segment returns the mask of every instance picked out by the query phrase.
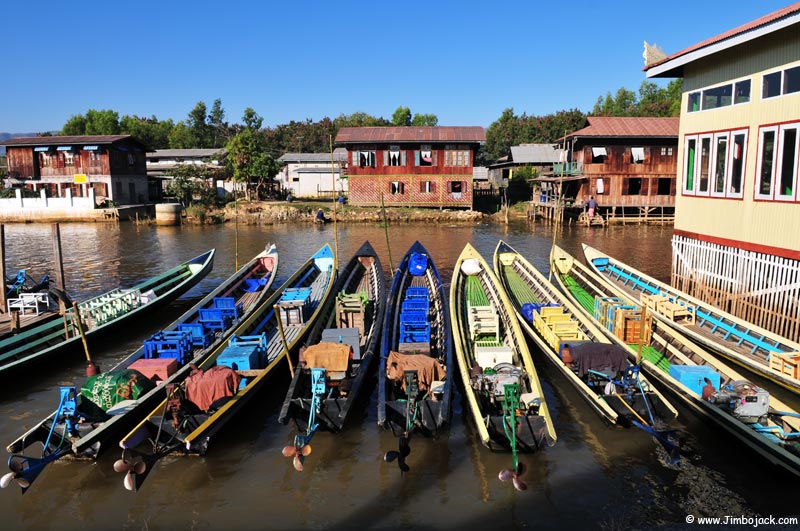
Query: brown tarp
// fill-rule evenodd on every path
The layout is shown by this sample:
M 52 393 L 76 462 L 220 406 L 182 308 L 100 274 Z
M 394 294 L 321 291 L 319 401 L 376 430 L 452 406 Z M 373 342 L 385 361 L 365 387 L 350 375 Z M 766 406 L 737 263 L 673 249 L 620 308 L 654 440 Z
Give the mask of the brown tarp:
M 444 380 L 446 372 L 438 360 L 429 356 L 421 354 L 404 354 L 392 351 L 389 355 L 387 362 L 387 375 L 390 379 L 402 382 L 404 389 L 403 372 L 406 370 L 418 370 L 419 389 L 422 391 L 429 389 L 432 382 Z
M 578 375 L 582 378 L 590 369 L 597 370 L 605 368 L 609 368 L 620 373 L 628 367 L 627 354 L 623 348 L 613 344 L 587 342 L 570 345 L 570 352 L 574 361 L 578 367 Z
M 226 366 L 215 366 L 205 371 L 199 369 L 192 372 L 185 382 L 185 388 L 186 398 L 192 402 L 203 411 L 207 411 L 211 404 L 220 398 L 233 396 L 238 388 L 240 381 L 240 376 L 232 369 Z
M 348 364 L 351 354 L 351 348 L 348 344 L 323 342 L 309 347 L 304 351 L 304 357 L 307 367 L 312 368 L 323 368 L 330 372 L 346 372 L 348 369 Z

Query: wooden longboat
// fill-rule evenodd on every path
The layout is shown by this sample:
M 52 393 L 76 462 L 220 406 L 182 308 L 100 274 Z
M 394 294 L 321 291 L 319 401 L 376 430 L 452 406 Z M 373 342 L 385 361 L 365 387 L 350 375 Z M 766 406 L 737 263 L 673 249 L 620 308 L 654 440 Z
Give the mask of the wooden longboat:
M 636 300 L 651 309 L 653 317 L 711 351 L 800 395 L 800 344 L 741 319 L 672 287 L 621 262 L 596 249 L 584 244 L 583 249 L 587 263 L 616 295 Z
M 368 386 L 368 379 L 374 378 L 375 362 L 385 312 L 386 284 L 380 260 L 370 243 L 365 241 L 340 272 L 333 290 L 334 294 L 325 304 L 308 337 L 278 418 L 283 425 L 293 420 L 299 432 L 294 441 L 295 448 L 300 451 L 308 444 L 317 428 L 337 432 L 342 429 L 356 403 L 361 403 Z
M 407 251 L 394 274 L 388 296 L 382 334 L 378 375 L 378 425 L 390 429 L 399 439 L 401 457 L 408 456 L 407 442 L 414 432 L 430 437 L 436 436 L 450 423 L 452 411 L 453 377 L 452 336 L 444 290 L 438 270 L 428 251 L 417 240 Z M 387 454 L 387 460 L 397 455 L 391 452 Z
M 241 408 L 253 398 L 286 361 L 292 369 L 291 357 L 300 346 L 319 316 L 332 291 L 337 271 L 336 259 L 330 246 L 326 244 L 293 273 L 270 297 L 234 330 L 230 340 L 218 346 L 186 378 L 167 389 L 162 402 L 140 423 L 121 439 L 122 457 L 115 465 L 116 470 L 127 473 L 123 484 L 130 490 L 137 488 L 152 463 L 166 455 L 205 455 L 214 436 L 230 422 Z
M 112 331 L 120 329 L 121 325 L 141 316 L 153 314 L 155 310 L 178 298 L 205 277 L 213 266 L 214 249 L 212 249 L 165 272 L 130 288 L 116 288 L 106 293 L 77 304 L 78 316 L 73 308 L 67 308 L 63 318 L 49 321 L 0 341 L 0 376 L 8 376 L 7 374 L 35 361 L 47 361 L 50 366 L 58 366 L 57 357 L 66 355 L 81 348 L 82 341 L 76 317 L 79 317 L 86 340 L 89 344 Z
M 468 243 L 456 262 L 450 289 L 450 310 L 453 322 L 454 346 L 469 413 L 483 444 L 493 450 L 511 450 L 514 457 L 514 471 L 518 467 L 517 452 L 533 452 L 556 443 L 557 437 L 538 375 L 512 305 L 499 280 L 480 254 Z
M 637 423 L 653 429 L 661 429 L 677 417 L 678 412 L 636 367 L 634 357 L 610 341 L 601 329 L 588 319 L 539 271 L 526 259 L 505 242 L 499 241 L 494 254 L 494 269 L 512 304 L 521 327 L 537 345 L 547 358 L 601 417 L 610 424 L 628 427 Z M 587 352 L 586 360 L 565 361 L 564 345 L 569 345 L 570 357 L 583 350 Z
M 95 459 L 112 438 L 131 428 L 150 409 L 157 403 L 167 385 L 185 377 L 191 369 L 190 365 L 200 363 L 209 352 L 228 339 L 237 324 L 248 317 L 269 295 L 278 265 L 278 251 L 273 244 L 256 256 L 172 323 L 157 333 L 141 347 L 105 373 L 136 378 L 141 391 L 135 398 L 120 400 L 110 407 L 99 404 L 101 397 L 90 396 L 91 380 L 87 381 L 85 393 L 74 386 L 61 386 L 59 408 L 7 447 L 12 456 L 10 462 L 14 478 L 24 485 L 30 485 L 47 464 L 62 458 Z M 203 323 L 203 317 L 215 318 L 227 313 L 219 323 Z M 35 457 L 29 454 L 34 448 L 41 454 Z M 225 311 L 219 311 L 216 306 L 226 305 Z M 134 376 L 124 371 L 137 370 Z M 141 378 L 147 378 L 146 386 Z
M 642 364 L 649 376 L 701 417 L 711 421 L 773 464 L 800 476 L 800 413 L 767 392 L 753 384 L 726 363 L 694 343 L 677 328 L 669 326 L 661 320 L 652 318 L 653 311 L 640 303 L 638 299 L 625 296 L 611 289 L 596 272 L 556 245 L 552 255 L 552 266 L 565 292 L 573 299 L 584 314 L 599 323 L 610 339 L 634 352 L 639 353 L 639 340 L 632 341 L 626 336 L 634 316 L 645 317 L 641 354 Z M 716 392 L 703 397 L 704 377 L 710 380 Z

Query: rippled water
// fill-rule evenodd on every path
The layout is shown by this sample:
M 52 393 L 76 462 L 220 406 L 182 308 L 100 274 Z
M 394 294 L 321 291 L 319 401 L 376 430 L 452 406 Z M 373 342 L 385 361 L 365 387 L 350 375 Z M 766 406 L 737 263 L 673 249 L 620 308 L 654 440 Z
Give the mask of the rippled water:
M 288 372 L 277 376 L 215 441 L 204 458 L 168 458 L 158 463 L 139 492 L 127 492 L 111 466 L 119 454 L 113 447 L 95 463 L 72 462 L 52 464 L 23 497 L 15 487 L 0 492 L 3 529 L 165 529 L 478 528 L 613 529 L 684 525 L 686 514 L 720 516 L 797 514 L 797 487 L 794 481 L 755 459 L 748 450 L 681 406 L 678 428 L 685 432 L 696 455 L 678 467 L 662 464 L 659 446 L 643 432 L 608 428 L 556 371 L 534 352 L 558 436 L 558 444 L 536 455 L 526 456 L 528 491 L 519 493 L 496 476 L 509 462 L 508 454 L 492 453 L 475 441 L 472 427 L 463 420 L 461 405 L 456 399 L 452 429 L 437 440 L 413 439 L 408 474 L 381 460 L 384 452 L 397 446 L 392 434 L 378 430 L 375 392 L 363 412 L 340 434 L 318 433 L 303 473 L 297 473 L 279 451 L 293 438 L 293 427 L 277 424 L 277 417 L 289 379 Z M 333 226 L 280 225 L 276 226 L 149 227 L 125 224 L 61 224 L 62 245 L 68 291 L 79 300 L 121 285 L 126 287 L 212 248 L 217 248 L 214 270 L 196 288 L 156 317 L 139 323 L 93 355 L 106 369 L 133 350 L 160 325 L 171 320 L 228 275 L 242 263 L 273 241 L 280 250 L 279 282 L 326 242 L 334 243 Z M 551 225 L 510 225 L 444 226 L 402 225 L 389 227 L 389 247 L 384 229 L 373 225 L 338 226 L 339 260 L 343 262 L 367 239 L 380 254 L 388 278 L 390 260 L 395 266 L 412 242 L 419 239 L 431 253 L 445 282 L 449 282 L 454 262 L 467 241 L 490 259 L 499 238 L 509 242 L 545 272 L 553 235 Z M 662 227 L 632 226 L 603 228 L 565 227 L 556 242 L 578 256 L 584 241 L 663 280 L 669 280 L 671 229 Z M 0 432 L 6 444 L 56 407 L 57 385 L 83 383 L 84 366 L 80 353 L 22 381 L 5 383 L 0 395 Z M 52 271 L 51 225 L 9 225 L 5 226 L 7 271 L 25 267 L 35 278 Z

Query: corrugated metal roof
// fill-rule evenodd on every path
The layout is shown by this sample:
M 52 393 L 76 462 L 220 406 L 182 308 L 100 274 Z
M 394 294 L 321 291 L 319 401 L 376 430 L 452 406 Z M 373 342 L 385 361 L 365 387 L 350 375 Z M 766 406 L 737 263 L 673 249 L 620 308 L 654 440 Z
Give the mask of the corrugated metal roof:
M 300 162 L 319 163 L 326 162 L 330 162 L 331 158 L 331 153 L 284 153 L 277 161 L 285 163 Z M 334 161 L 347 161 L 347 150 L 344 148 L 336 148 L 333 153 Z
M 437 126 L 433 127 L 411 126 L 390 126 L 388 127 L 348 127 L 340 129 L 335 140 L 336 144 L 355 143 L 419 142 L 436 143 L 462 142 L 469 143 L 484 143 L 486 138 L 484 128 L 479 126 Z
M 576 136 L 587 137 L 678 137 L 680 117 L 588 117 L 589 126 L 569 134 L 567 138 Z
M 224 156 L 227 152 L 221 148 L 213 148 L 207 149 L 199 148 L 197 149 L 166 149 L 156 150 L 147 154 L 147 158 L 201 158 L 212 157 L 216 155 Z
M 661 61 L 644 67 L 643 71 L 657 70 L 659 74 L 665 74 L 682 76 L 682 67 L 687 61 L 681 61 L 679 65 L 676 60 L 691 53 L 700 51 L 706 48 L 714 47 L 714 52 L 745 42 L 741 37 L 747 37 L 747 33 L 753 33 L 753 39 L 761 34 L 755 30 L 772 31 L 766 26 L 776 25 L 776 29 L 780 29 L 779 23 L 790 17 L 796 19 L 792 24 L 800 22 L 800 1 L 791 5 L 739 26 L 723 33 L 700 42 L 671 55 Z M 675 69 L 670 68 L 670 62 L 675 62 Z
M 556 144 L 522 144 L 515 146 L 511 146 L 511 157 L 514 163 L 522 163 L 539 164 L 544 163 L 549 164 L 559 162 L 562 151 Z
M 130 139 L 137 143 L 141 143 L 134 139 L 129 135 L 85 135 L 83 136 L 53 136 L 31 137 L 23 137 L 13 138 L 2 142 L 2 145 L 9 146 L 45 146 L 75 144 L 109 144 L 123 140 Z

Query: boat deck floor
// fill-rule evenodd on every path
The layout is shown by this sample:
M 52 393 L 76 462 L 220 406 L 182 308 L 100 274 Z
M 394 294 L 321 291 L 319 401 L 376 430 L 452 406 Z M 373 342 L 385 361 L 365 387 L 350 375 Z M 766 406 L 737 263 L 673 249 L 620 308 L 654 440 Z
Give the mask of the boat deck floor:
M 58 310 L 47 310 L 37 315 L 28 314 L 26 315 L 19 315 L 19 328 L 16 332 L 12 329 L 11 314 L 7 313 L 0 314 L 0 340 L 17 333 L 29 329 L 58 317 Z

